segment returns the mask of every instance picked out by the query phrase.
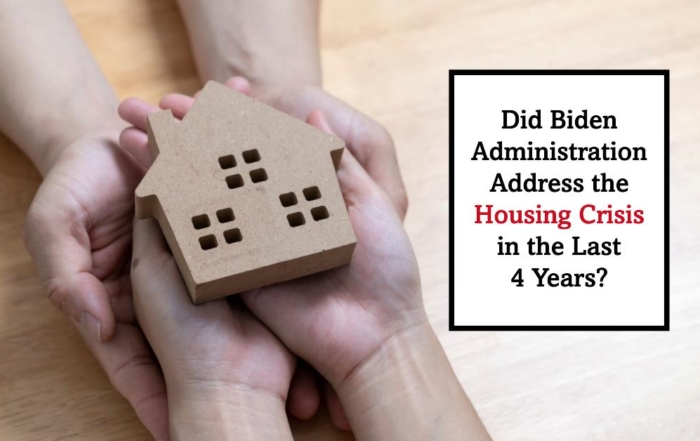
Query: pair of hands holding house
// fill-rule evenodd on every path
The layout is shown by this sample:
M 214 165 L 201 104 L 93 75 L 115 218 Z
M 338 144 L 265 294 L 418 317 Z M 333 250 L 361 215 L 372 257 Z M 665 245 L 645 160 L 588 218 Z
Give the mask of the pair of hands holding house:
M 357 237 L 357 247 L 350 265 L 311 276 L 254 290 L 235 297 L 197 305 L 192 304 L 174 261 L 154 220 L 135 221 L 131 278 L 136 316 L 162 367 L 168 394 L 172 430 L 201 434 L 206 427 L 222 427 L 220 416 L 232 426 L 236 418 L 237 431 L 255 421 L 260 406 L 284 421 L 285 404 L 296 365 L 295 353 L 323 375 L 332 418 L 340 428 L 349 428 L 335 391 L 342 397 L 367 381 L 360 372 L 386 340 L 427 324 L 420 291 L 420 282 L 415 257 L 401 223 L 406 204 L 401 191 L 395 203 L 371 177 L 350 151 L 345 153 L 338 171 L 338 178 Z M 121 143 L 145 168 L 152 162 L 145 134 L 147 113 L 159 110 L 140 100 L 130 99 L 120 105 L 120 115 L 133 126 L 122 132 Z M 313 388 L 317 381 L 303 366 L 296 376 L 296 396 L 291 396 L 290 411 L 298 416 L 307 417 L 313 414 L 318 404 Z M 181 95 L 168 95 L 161 102 L 161 107 L 171 109 L 176 117 L 182 118 L 193 103 L 193 98 Z M 306 119 L 307 123 L 329 133 L 335 133 L 323 112 L 313 110 Z M 227 84 L 243 93 L 251 94 L 248 82 L 240 77 L 231 79 Z M 363 140 L 365 149 L 393 149 L 390 138 L 386 137 L 384 146 L 372 145 L 372 140 Z M 278 429 L 268 423 L 255 425 L 257 431 Z M 317 89 L 296 92 L 325 95 Z M 371 159 L 373 152 L 359 150 L 359 154 Z M 268 432 L 269 439 L 279 437 L 281 432 Z M 361 132 L 353 132 L 354 137 L 363 137 Z M 211 411 L 219 405 L 222 413 Z
M 177 0 L 201 78 L 224 80 L 234 73 L 247 75 L 253 85 L 236 78 L 228 85 L 342 138 L 348 144 L 338 174 L 358 242 L 350 266 L 196 307 L 190 303 L 177 270 L 153 221 L 134 222 L 134 192 L 151 161 L 144 132 L 147 114 L 158 109 L 135 99 L 122 104 L 120 111 L 127 124 L 117 116 L 118 97 L 86 45 L 61 0 L 24 1 L 0 0 L 0 130 L 28 155 L 45 178 L 26 216 L 24 238 L 51 301 L 70 317 L 117 390 L 131 403 L 142 422 L 156 438 L 222 439 L 232 432 L 239 439 L 284 439 L 290 437 L 283 399 L 290 414 L 306 419 L 315 413 L 320 398 L 316 373 L 305 363 L 295 363 L 295 352 L 325 377 L 326 401 L 335 424 L 346 429 L 350 423 L 357 439 L 489 439 L 425 317 L 414 255 L 400 223 L 407 204 L 392 140 L 379 124 L 322 91 L 318 36 L 319 2 L 304 0 Z M 191 98 L 170 94 L 159 105 L 182 117 L 192 103 Z
M 415 257 L 401 224 L 407 205 L 391 139 L 380 125 L 317 88 L 309 86 L 252 91 L 246 80 L 236 77 L 226 84 L 295 116 L 305 117 L 308 123 L 344 138 L 348 147 L 337 174 L 358 241 L 351 265 L 331 271 L 247 293 L 230 300 L 221 300 L 197 306 L 191 304 L 177 268 L 154 221 L 137 221 L 134 225 L 133 263 L 129 262 L 133 216 L 133 191 L 153 159 L 148 149 L 145 131 L 147 114 L 160 109 L 133 98 L 121 104 L 120 115 L 133 126 L 121 132 L 119 147 L 115 130 L 89 134 L 68 144 L 55 159 L 46 163 L 46 177 L 27 216 L 25 237 L 53 302 L 73 318 L 116 388 L 131 402 L 142 421 L 158 439 L 168 436 L 168 418 L 194 430 L 195 422 L 222 429 L 210 419 L 224 417 L 232 425 L 231 414 L 253 421 L 256 402 L 283 414 L 289 391 L 288 411 L 304 419 L 314 415 L 320 399 L 315 374 L 303 362 L 297 365 L 291 349 L 323 375 L 330 414 L 338 427 L 349 428 L 340 400 L 366 382 L 363 368 L 386 341 L 412 329 L 427 327 Z M 159 104 L 181 118 L 193 103 L 192 97 L 168 94 Z M 213 411 L 215 402 L 223 407 L 244 403 L 247 411 Z M 193 402 L 201 404 L 201 409 L 192 409 Z M 149 342 L 158 360 L 152 357 Z

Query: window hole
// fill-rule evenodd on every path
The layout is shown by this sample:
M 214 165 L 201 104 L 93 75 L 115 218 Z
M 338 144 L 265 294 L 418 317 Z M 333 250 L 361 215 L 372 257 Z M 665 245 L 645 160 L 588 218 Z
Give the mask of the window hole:
M 235 228 L 236 229 L 226 230 L 224 233 L 224 237 L 227 244 L 231 244 L 233 243 L 240 242 L 242 239 L 242 235 L 239 229 Z
M 208 235 L 199 238 L 199 242 L 202 249 L 203 250 L 207 250 L 212 249 L 218 246 L 218 244 L 215 236 L 213 235 Z
M 287 207 L 295 205 L 299 202 L 294 192 L 288 192 L 290 193 L 283 194 L 279 196 L 280 201 L 283 207 Z
M 307 201 L 311 201 L 316 200 L 321 198 L 321 193 L 317 186 L 313 186 L 305 189 L 303 191 L 304 196 Z
M 218 159 L 220 165 L 222 169 L 229 169 L 235 167 L 237 164 L 233 155 L 226 155 L 228 156 L 223 156 Z
M 227 208 L 219 210 L 216 213 L 218 221 L 221 223 L 225 223 L 233 221 L 235 218 L 233 211 L 231 208 Z
M 226 178 L 226 182 L 228 186 L 228 188 L 233 189 L 241 187 L 245 184 L 242 177 L 239 173 L 235 175 L 231 175 Z
M 253 150 L 248 150 L 243 152 L 242 155 L 245 162 L 249 164 L 254 163 L 260 161 L 261 158 L 259 153 L 257 149 L 251 149 Z
M 326 207 L 324 206 L 320 206 L 312 209 L 311 208 L 311 212 L 312 218 L 316 221 L 318 221 L 326 219 L 329 217 L 329 213 Z
M 250 176 L 253 183 L 257 183 L 262 182 L 267 180 L 268 178 L 267 174 L 265 170 L 261 168 L 262 169 L 258 169 L 250 171 Z
M 198 230 L 206 228 L 210 226 L 211 225 L 209 217 L 206 214 L 203 214 L 192 217 L 192 223 L 195 229 Z
M 288 222 L 291 227 L 296 227 L 301 226 L 305 224 L 305 220 L 303 215 L 300 211 L 295 213 L 289 214 L 287 217 Z

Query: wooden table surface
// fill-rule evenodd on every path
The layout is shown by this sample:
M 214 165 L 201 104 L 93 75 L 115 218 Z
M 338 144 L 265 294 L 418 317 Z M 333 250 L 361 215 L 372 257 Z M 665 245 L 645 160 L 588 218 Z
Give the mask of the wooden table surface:
M 378 119 L 389 128 L 395 139 L 411 203 L 406 224 L 420 262 L 426 303 L 431 319 L 464 386 L 495 440 L 700 440 L 700 298 L 696 286 L 700 276 L 700 118 L 700 2 L 685 0 L 577 0 L 562 2 L 547 0 L 350 1 L 330 0 L 323 4 L 322 45 L 326 89 Z M 447 331 L 448 245 L 447 141 L 449 68 L 671 68 L 671 331 L 654 333 L 569 332 L 493 332 L 451 333 Z M 21 222 L 41 180 L 31 164 L 9 141 L 0 138 L 0 440 L 78 439 L 137 440 L 149 438 L 126 402 L 115 392 L 69 323 L 47 300 L 21 240 Z M 140 96 L 155 102 L 165 92 L 193 93 L 199 85 L 182 22 L 173 0 L 66 1 L 94 54 L 121 97 Z M 292 423 L 299 440 L 350 439 L 334 431 L 324 414 L 307 423 Z

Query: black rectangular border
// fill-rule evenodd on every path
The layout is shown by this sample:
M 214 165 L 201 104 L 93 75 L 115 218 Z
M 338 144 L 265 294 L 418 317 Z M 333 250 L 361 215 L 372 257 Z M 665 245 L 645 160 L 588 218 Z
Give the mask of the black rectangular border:
M 456 331 L 670 331 L 670 298 L 669 223 L 670 217 L 669 192 L 670 188 L 669 171 L 670 139 L 669 129 L 670 115 L 669 101 L 670 70 L 607 70 L 603 69 L 581 70 L 553 70 L 549 69 L 537 70 L 528 69 L 524 70 L 499 70 L 467 69 L 465 70 L 449 70 L 449 331 Z M 660 75 L 664 77 L 664 140 L 665 144 L 664 163 L 664 274 L 664 326 L 474 326 L 454 325 L 454 257 L 455 253 L 454 240 L 454 77 L 460 75 L 627 75 Z

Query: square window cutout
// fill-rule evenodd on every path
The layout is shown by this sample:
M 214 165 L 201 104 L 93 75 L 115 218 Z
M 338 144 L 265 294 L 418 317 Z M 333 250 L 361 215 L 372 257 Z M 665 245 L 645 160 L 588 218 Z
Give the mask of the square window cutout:
M 240 242 L 242 239 L 242 235 L 239 229 L 235 228 L 236 229 L 226 230 L 224 233 L 224 237 L 227 244 L 231 244 L 233 243 Z
M 329 213 L 326 207 L 324 206 L 320 206 L 312 209 L 311 208 L 311 212 L 312 218 L 316 221 L 318 221 L 326 219 L 329 217 Z
M 318 187 L 317 186 L 313 186 L 305 189 L 303 191 L 304 196 L 307 201 L 311 201 L 316 200 L 321 198 L 321 193 Z
M 192 217 L 192 221 L 193 227 L 197 230 L 203 229 L 208 227 L 211 225 L 209 217 L 205 214 L 203 214 Z
M 289 214 L 287 217 L 288 222 L 291 227 L 296 227 L 301 226 L 305 224 L 305 219 L 302 213 L 301 212 L 297 212 L 295 213 Z
M 233 189 L 241 187 L 245 184 L 244 183 L 242 176 L 239 174 L 235 174 L 237 175 L 227 176 L 226 181 L 228 188 Z
M 242 155 L 245 162 L 249 164 L 254 163 L 260 161 L 261 158 L 259 153 L 257 149 L 251 149 L 253 150 L 248 150 L 243 152 Z
M 214 235 L 208 235 L 199 238 L 199 242 L 202 249 L 203 250 L 209 250 L 217 247 L 218 245 L 216 238 Z
M 290 193 L 283 194 L 279 196 L 280 201 L 283 207 L 287 207 L 295 205 L 299 202 L 294 192 L 288 192 Z
M 233 221 L 235 218 L 233 211 L 231 208 L 227 208 L 219 210 L 216 213 L 218 221 L 221 223 L 225 223 Z
M 222 169 L 229 169 L 235 167 L 237 164 L 233 155 L 226 155 L 228 156 L 223 156 L 218 159 L 220 165 Z
M 262 182 L 267 180 L 268 178 L 267 174 L 265 170 L 261 168 L 261 169 L 252 170 L 250 173 L 250 176 L 253 183 L 257 183 Z

